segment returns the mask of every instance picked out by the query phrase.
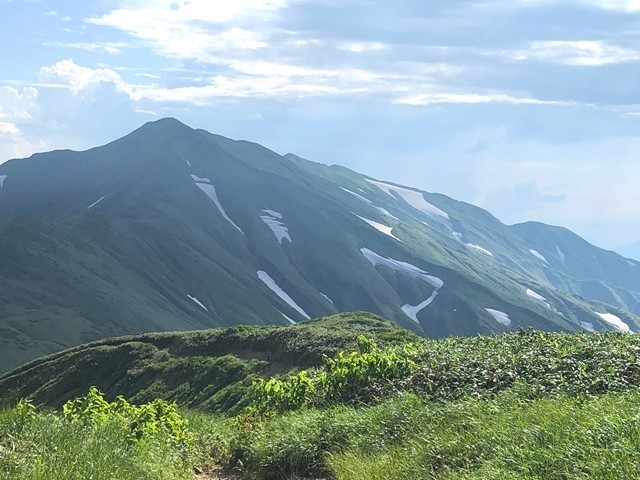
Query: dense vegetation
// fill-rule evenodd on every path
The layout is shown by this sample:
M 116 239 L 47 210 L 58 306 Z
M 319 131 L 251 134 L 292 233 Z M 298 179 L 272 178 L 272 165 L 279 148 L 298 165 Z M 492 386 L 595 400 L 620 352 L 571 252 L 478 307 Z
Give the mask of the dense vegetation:
M 122 395 L 134 402 L 143 403 L 158 398 L 175 401 L 184 407 L 196 407 L 209 412 L 236 413 L 248 402 L 247 394 L 253 380 L 321 364 L 323 355 L 336 356 L 338 352 L 356 350 L 357 337 L 363 334 L 386 345 L 420 341 L 418 337 L 395 324 L 369 313 L 355 312 L 317 319 L 286 327 L 267 327 L 245 326 L 186 332 L 148 334 L 108 339 L 81 346 L 34 361 L 0 377 L 0 403 L 10 404 L 27 397 L 37 404 L 58 408 L 66 401 L 84 394 L 92 386 L 96 386 L 110 398 Z
M 241 413 L 182 411 L 161 400 L 134 406 L 123 399 L 104 400 L 95 390 L 55 412 L 35 411 L 28 402 L 0 414 L 0 472 L 8 479 L 85 478 L 88 471 L 99 472 L 92 478 L 192 478 L 194 469 L 222 468 L 225 475 L 247 479 L 325 478 L 356 479 L 635 479 L 640 465 L 640 389 L 640 337 L 622 334 L 551 334 L 528 330 L 497 336 L 397 343 L 399 334 L 363 316 L 354 320 L 348 348 L 292 368 L 281 376 L 257 375 L 252 386 L 246 386 L 242 397 L 245 407 Z M 350 323 L 344 318 L 321 321 L 315 333 L 323 336 L 322 322 Z M 376 340 L 355 333 L 379 330 Z M 89 453 L 69 454 L 70 449 L 82 449 L 89 445 Z M 118 462 L 104 461 L 117 451 Z
M 7 479 L 132 479 L 191 479 L 191 465 L 196 457 L 196 451 L 185 421 L 177 411 L 175 405 L 159 400 L 143 405 L 133 405 L 121 397 L 112 402 L 105 401 L 101 393 L 92 388 L 84 397 L 71 401 L 64 405 L 62 413 L 40 412 L 28 401 L 20 401 L 14 409 L 0 412 L 0 478 Z

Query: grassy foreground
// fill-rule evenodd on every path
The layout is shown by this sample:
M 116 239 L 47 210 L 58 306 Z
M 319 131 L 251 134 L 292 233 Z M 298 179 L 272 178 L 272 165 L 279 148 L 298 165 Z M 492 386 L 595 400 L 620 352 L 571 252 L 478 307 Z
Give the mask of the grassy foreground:
M 326 358 L 321 367 L 292 371 L 286 377 L 258 380 L 245 396 L 248 406 L 240 415 L 189 410 L 181 411 L 160 400 L 134 407 L 122 399 L 106 402 L 95 390 L 79 401 L 67 403 L 62 411 L 34 410 L 25 402 L 0 413 L 0 479 L 171 479 L 194 478 L 195 472 L 215 465 L 234 478 L 254 480 L 308 478 L 352 479 L 637 479 L 640 461 L 640 336 L 617 334 L 590 334 L 568 335 L 523 331 L 494 337 L 423 342 L 384 348 L 365 338 L 358 338 L 357 351 Z
M 0 412 L 0 478 L 8 480 L 80 480 L 89 479 L 150 480 L 193 479 L 189 460 L 172 444 L 159 437 L 135 445 L 127 442 L 128 428 L 119 422 L 111 421 L 92 427 L 66 422 L 60 414 L 42 413 L 27 419 L 14 409 Z
M 250 432 L 241 429 L 231 420 L 193 412 L 187 414 L 195 448 L 187 455 L 161 437 L 134 446 L 126 442 L 127 428 L 113 421 L 96 428 L 66 423 L 59 414 L 40 414 L 31 419 L 23 420 L 15 409 L 0 413 L 0 478 L 11 480 L 48 479 L 194 479 L 193 467 L 205 468 L 213 462 L 222 462 L 228 470 L 249 479 L 326 478 L 362 480 L 367 479 L 637 479 L 640 462 L 640 393 L 611 394 L 580 400 L 565 396 L 525 400 L 513 390 L 490 400 L 469 399 L 458 402 L 439 403 L 427 402 L 412 394 L 389 399 L 378 405 L 362 408 L 339 406 L 326 410 L 309 410 L 284 414 L 254 425 Z

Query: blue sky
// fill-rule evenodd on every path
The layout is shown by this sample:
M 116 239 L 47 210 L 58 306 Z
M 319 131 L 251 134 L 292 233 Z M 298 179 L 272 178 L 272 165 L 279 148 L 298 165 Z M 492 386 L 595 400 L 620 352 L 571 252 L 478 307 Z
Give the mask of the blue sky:
M 640 239 L 640 0 L 486 0 L 394 0 L 194 0 L 190 1 L 128 0 L 64 1 L 0 0 L 0 161 L 57 148 L 82 149 L 108 142 L 159 116 L 173 116 L 194 127 L 235 138 L 253 140 L 283 154 L 289 152 L 328 164 L 337 163 L 372 176 L 442 193 L 486 208 L 506 223 L 535 220 L 568 227 L 600 246 L 611 248 Z

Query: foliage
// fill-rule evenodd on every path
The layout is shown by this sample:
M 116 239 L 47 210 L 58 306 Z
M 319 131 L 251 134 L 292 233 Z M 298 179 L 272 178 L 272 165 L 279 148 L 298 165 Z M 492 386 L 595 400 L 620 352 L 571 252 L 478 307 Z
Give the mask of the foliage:
M 326 409 L 311 408 L 279 414 L 256 423 L 250 434 L 237 430 L 228 430 L 226 465 L 245 479 L 330 478 L 345 480 L 371 479 L 375 480 L 428 478 L 441 480 L 468 479 L 484 480 L 491 479 L 563 480 L 585 478 L 612 480 L 635 480 L 640 459 L 638 440 L 640 436 L 640 417 L 637 411 L 640 393 L 636 390 L 620 394 L 610 394 L 579 399 L 564 395 L 528 399 L 516 388 L 487 399 L 468 398 L 461 401 L 431 402 L 413 394 L 393 396 L 374 406 L 359 407 L 339 405 Z
M 566 393 L 576 396 L 591 395 L 625 391 L 640 386 L 640 337 L 621 333 L 593 333 L 571 334 L 549 333 L 529 329 L 496 336 L 468 338 L 460 338 L 429 342 L 420 359 L 420 367 L 417 374 L 398 388 L 416 392 L 436 400 L 458 399 L 467 396 L 486 397 L 515 386 L 525 386 L 530 396 L 536 397 L 559 393 Z
M 582 478 L 635 480 L 640 462 L 640 418 L 637 407 L 640 402 L 640 339 L 635 335 L 611 334 L 561 335 L 526 330 L 498 336 L 424 342 L 387 348 L 363 336 L 357 339 L 357 351 L 326 357 L 319 369 L 306 369 L 279 380 L 260 381 L 253 388 L 253 409 L 234 419 L 193 412 L 179 413 L 173 404 L 157 400 L 136 406 L 121 397 L 110 403 L 96 388 L 65 405 L 61 414 L 38 410 L 28 401 L 19 402 L 12 410 L 0 411 L 0 478 L 37 480 L 70 478 L 167 479 L 192 478 L 191 467 L 217 464 L 245 479 L 332 478 L 344 480 L 397 478 L 566 480 Z
M 36 404 L 58 409 L 66 401 L 84 393 L 95 383 L 111 399 L 121 394 L 134 403 L 147 403 L 156 398 L 163 398 L 185 407 L 202 409 L 209 412 L 231 415 L 238 414 L 250 401 L 250 386 L 254 379 L 320 365 L 324 356 L 332 357 L 342 350 L 348 351 L 356 348 L 358 335 L 364 335 L 377 341 L 380 345 L 387 346 L 419 341 L 418 337 L 394 323 L 364 312 L 353 312 L 317 319 L 286 327 L 239 326 L 198 331 L 148 334 L 102 340 L 37 360 L 0 378 L 0 404 L 12 405 L 22 397 L 31 398 Z
M 120 395 L 114 402 L 105 401 L 103 394 L 95 387 L 91 387 L 85 396 L 68 401 L 63 407 L 63 417 L 70 422 L 90 426 L 94 426 L 113 421 L 121 422 L 130 428 L 126 439 L 130 442 L 135 443 L 147 440 L 149 436 L 164 435 L 177 446 L 186 447 L 190 440 L 186 421 L 180 415 L 175 404 L 158 399 L 146 404 L 138 405 L 133 405 Z
M 254 407 L 262 414 L 271 410 L 278 412 L 313 406 L 324 407 L 339 403 L 368 403 L 396 392 L 412 392 L 435 401 L 457 400 L 470 396 L 476 398 L 489 398 L 504 390 L 517 387 L 521 395 L 531 398 L 563 393 L 579 396 L 626 391 L 640 386 L 640 337 L 621 333 L 602 333 L 566 334 L 541 332 L 529 329 L 496 336 L 434 340 L 381 350 L 361 337 L 358 352 L 340 353 L 333 358 L 325 357 L 320 369 L 302 371 L 283 380 L 273 379 L 257 382 L 254 392 Z
M 311 371 L 303 370 L 282 380 L 274 378 L 267 380 L 259 380 L 254 386 L 254 398 L 252 406 L 259 413 L 279 412 L 312 406 L 325 405 L 332 402 L 351 402 L 358 403 L 369 398 L 373 386 L 384 382 L 388 384 L 392 381 L 405 378 L 416 371 L 417 365 L 415 360 L 418 350 L 411 344 L 380 350 L 374 341 L 363 336 L 357 338 L 358 350 L 347 354 L 341 352 L 334 358 L 325 356 L 321 367 Z
M 15 412 L 17 416 L 21 421 L 26 422 L 35 419 L 36 415 L 36 407 L 33 402 L 27 399 L 22 399 L 15 405 Z
M 145 441 L 133 442 L 129 440 L 130 430 L 128 425 L 116 420 L 90 425 L 68 421 L 59 412 L 36 411 L 12 408 L 8 410 L 0 410 L 0 477 L 4 480 L 70 480 L 91 479 L 146 480 L 193 480 L 192 469 L 197 459 L 185 455 L 185 451 L 177 446 L 164 435 L 147 436 Z

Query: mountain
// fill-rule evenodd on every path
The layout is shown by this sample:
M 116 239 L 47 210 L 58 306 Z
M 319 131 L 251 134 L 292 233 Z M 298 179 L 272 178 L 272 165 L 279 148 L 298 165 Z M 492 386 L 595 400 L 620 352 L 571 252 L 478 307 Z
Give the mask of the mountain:
M 621 255 L 630 259 L 632 259 L 632 263 L 640 263 L 640 247 L 640 240 L 626 245 L 615 248 L 614 250 Z
M 149 123 L 119 140 L 84 152 L 54 151 L 0 164 L 0 371 L 5 371 L 39 356 L 103 337 L 154 331 L 199 329 L 240 324 L 282 325 L 341 312 L 364 310 L 386 317 L 419 334 L 432 337 L 498 332 L 525 327 L 559 331 L 640 329 L 640 266 L 635 262 L 596 247 L 566 229 L 532 222 L 507 227 L 483 209 L 441 195 L 374 179 L 344 168 L 311 162 L 289 153 L 283 157 L 255 143 L 236 141 L 191 128 L 172 118 Z

